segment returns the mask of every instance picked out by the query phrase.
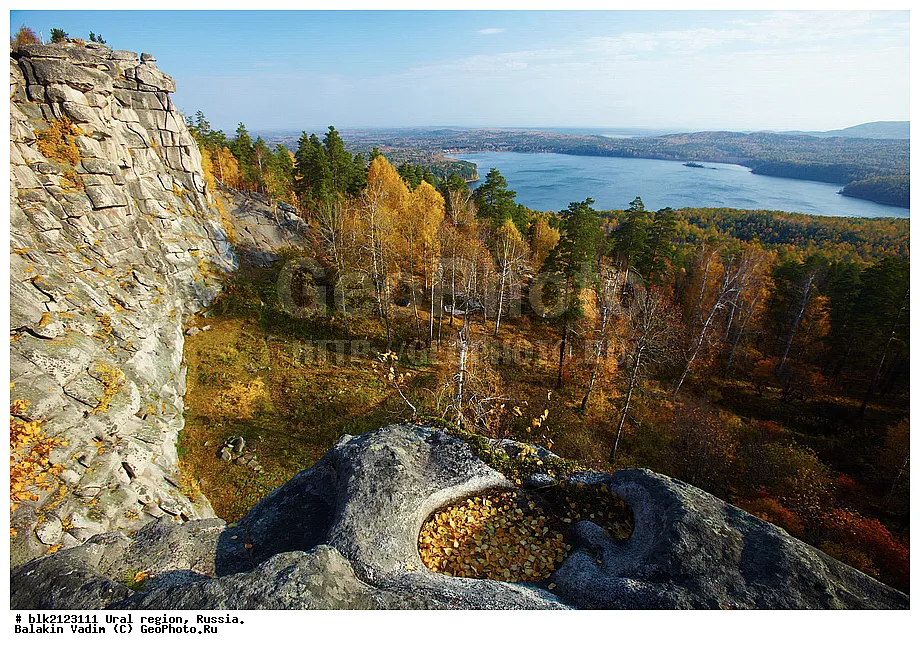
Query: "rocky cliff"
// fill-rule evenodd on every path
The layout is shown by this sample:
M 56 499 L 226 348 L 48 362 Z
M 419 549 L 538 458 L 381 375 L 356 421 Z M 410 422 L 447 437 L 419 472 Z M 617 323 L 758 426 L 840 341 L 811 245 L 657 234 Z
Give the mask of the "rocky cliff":
M 26 45 L 10 55 L 11 423 L 13 427 L 12 564 L 58 549 L 76 546 L 98 532 L 131 532 L 158 518 L 190 519 L 213 514 L 205 500 L 193 502 L 184 496 L 176 470 L 176 438 L 183 425 L 184 368 L 182 364 L 183 322 L 217 296 L 223 273 L 234 268 L 237 262 L 202 170 L 199 151 L 169 95 L 176 89 L 172 79 L 158 70 L 151 55 L 112 50 L 94 43 L 73 42 L 56 45 Z M 231 196 L 230 211 L 250 246 L 265 251 L 295 242 L 304 224 L 288 209 L 269 208 L 253 200 L 241 207 Z
M 634 531 L 626 541 L 617 541 L 592 521 L 574 522 L 568 533 L 571 551 L 549 580 L 528 584 L 456 577 L 428 570 L 421 560 L 418 545 L 420 527 L 432 511 L 490 488 L 509 488 L 509 480 L 476 458 L 466 443 L 434 428 L 391 426 L 353 438 L 345 435 L 321 460 L 269 495 L 231 528 L 218 518 L 177 524 L 168 517 L 147 526 L 132 539 L 118 532 L 95 536 L 79 547 L 61 551 L 13 570 L 11 585 L 12 609 L 60 609 L 465 608 L 511 609 L 560 608 L 907 608 L 908 597 L 835 560 L 777 528 L 688 485 L 646 470 L 624 470 L 613 475 L 584 471 L 562 480 L 575 485 L 602 485 L 622 497 L 633 511 Z M 131 579 L 139 574 L 148 578 L 141 586 Z M 541 488 L 530 492 L 536 501 Z

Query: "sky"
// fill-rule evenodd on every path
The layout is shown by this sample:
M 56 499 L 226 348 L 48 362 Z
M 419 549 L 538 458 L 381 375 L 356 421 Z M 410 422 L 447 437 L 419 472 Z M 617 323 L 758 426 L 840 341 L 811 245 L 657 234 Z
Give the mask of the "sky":
M 252 131 L 277 129 L 320 131 L 332 123 L 338 128 L 430 126 L 640 128 L 670 130 L 829 130 L 872 121 L 909 119 L 909 13 L 905 11 L 571 11 L 15 11 L 10 12 L 11 33 L 24 23 L 47 37 L 53 26 L 85 39 L 91 30 L 103 36 L 111 48 L 153 53 L 161 70 L 174 77 L 178 88 L 173 100 L 185 115 L 201 109 L 213 126 L 231 133 L 241 121 Z

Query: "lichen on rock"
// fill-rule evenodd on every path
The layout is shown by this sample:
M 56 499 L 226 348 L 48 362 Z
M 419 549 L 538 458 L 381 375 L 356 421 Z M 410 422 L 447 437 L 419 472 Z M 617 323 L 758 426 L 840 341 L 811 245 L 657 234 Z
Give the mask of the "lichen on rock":
M 214 195 L 205 185 L 199 150 L 170 97 L 175 83 L 148 58 L 96 44 L 75 42 L 24 45 L 10 53 L 11 376 L 13 400 L 30 401 L 28 428 L 40 420 L 47 439 L 67 442 L 49 451 L 49 468 L 42 479 L 54 489 L 33 491 L 13 514 L 11 559 L 14 565 L 56 549 L 74 547 L 99 530 L 133 532 L 161 517 L 185 519 L 214 515 L 206 500 L 186 498 L 175 479 L 177 434 L 183 427 L 184 368 L 182 364 L 183 324 L 217 297 L 225 274 L 235 268 L 238 260 L 228 241 Z M 288 245 L 298 237 L 265 229 L 255 215 L 249 245 L 269 252 L 281 239 Z M 268 211 L 255 196 L 241 209 L 230 198 L 232 218 L 245 231 L 247 217 Z M 86 523 L 58 535 L 35 534 L 37 524 L 54 520 Z

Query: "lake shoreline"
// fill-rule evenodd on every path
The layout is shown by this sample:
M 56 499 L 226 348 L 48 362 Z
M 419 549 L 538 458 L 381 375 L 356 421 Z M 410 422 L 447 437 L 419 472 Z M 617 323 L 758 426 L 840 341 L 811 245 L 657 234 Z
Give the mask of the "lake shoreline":
M 703 167 L 707 170 L 745 171 L 745 178 L 714 175 L 704 179 L 695 166 L 684 165 L 688 160 L 659 157 L 611 156 L 548 152 L 482 151 L 451 151 L 446 157 L 471 162 L 477 165 L 477 175 L 481 177 L 480 168 L 497 167 L 518 195 L 516 200 L 536 210 L 560 210 L 572 200 L 580 200 L 586 197 L 551 199 L 547 198 L 548 187 L 558 183 L 568 190 L 571 185 L 598 186 L 602 195 L 612 181 L 624 186 L 623 176 L 628 177 L 635 169 L 629 168 L 632 162 L 671 164 L 696 177 L 692 179 L 679 177 L 666 169 L 663 174 L 680 187 L 676 193 L 686 195 L 680 200 L 673 192 L 664 192 L 670 207 L 679 200 L 690 201 L 681 207 L 732 207 L 740 209 L 762 209 L 834 217 L 877 218 L 881 217 L 910 218 L 909 209 L 841 193 L 844 185 L 761 173 L 736 162 L 697 159 L 721 167 Z M 675 185 L 640 174 L 627 200 L 616 199 L 617 206 L 602 206 L 601 209 L 622 209 L 633 197 L 660 194 L 662 185 L 672 191 Z M 546 169 L 539 158 L 513 158 L 520 157 L 558 156 L 565 170 Z M 596 177 L 607 167 L 612 178 L 606 182 Z M 559 203 L 556 207 L 548 207 L 549 200 Z M 644 182 L 654 188 L 648 191 L 642 187 Z M 467 181 L 473 188 L 480 181 Z M 592 161 L 584 166 L 574 161 Z M 566 179 L 555 178 L 554 173 L 562 174 Z M 602 197 L 589 193 L 596 201 Z M 533 191 L 536 183 L 538 192 L 536 197 Z M 532 162 L 526 170 L 525 160 Z M 515 178 L 520 170 L 523 176 Z M 768 179 L 762 183 L 756 179 Z
M 492 150 L 473 150 L 462 152 L 452 152 L 444 157 L 453 157 L 463 161 L 461 154 L 482 154 L 505 153 L 536 154 L 552 154 L 604 159 L 611 158 L 635 160 L 654 160 L 687 163 L 687 159 L 667 156 L 625 155 L 615 152 L 608 154 L 598 154 L 550 150 L 537 152 L 533 151 L 521 151 L 511 149 L 498 151 Z M 772 173 L 769 169 L 765 170 L 751 166 L 747 160 L 729 156 L 713 156 L 711 157 L 697 157 L 693 159 L 708 163 L 736 165 L 748 169 L 752 174 L 771 177 L 822 183 L 840 188 L 841 192 L 848 185 L 824 180 L 806 178 L 800 175 Z M 901 205 L 848 194 L 843 194 L 851 198 L 866 201 L 882 206 L 909 209 L 909 205 Z M 477 172 L 477 179 L 466 180 L 469 183 L 477 181 L 479 176 Z M 694 169 L 697 165 L 685 165 Z M 712 169 L 702 166 L 698 168 Z

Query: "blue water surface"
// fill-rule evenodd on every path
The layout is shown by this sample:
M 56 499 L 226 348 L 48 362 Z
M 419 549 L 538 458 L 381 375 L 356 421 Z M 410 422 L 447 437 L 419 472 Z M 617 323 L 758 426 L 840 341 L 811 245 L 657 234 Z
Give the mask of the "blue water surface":
M 910 209 L 886 206 L 837 194 L 842 186 L 832 184 L 773 177 L 752 174 L 748 168 L 736 165 L 702 162 L 703 168 L 686 167 L 682 162 L 644 159 L 585 156 L 545 153 L 484 152 L 459 154 L 451 157 L 477 163 L 480 179 L 472 188 L 482 182 L 491 167 L 497 168 L 517 194 L 516 201 L 539 211 L 562 210 L 571 202 L 593 197 L 596 209 L 625 209 L 636 196 L 640 196 L 647 209 L 694 207 L 723 207 L 774 210 L 818 215 L 837 216 L 910 218 Z

